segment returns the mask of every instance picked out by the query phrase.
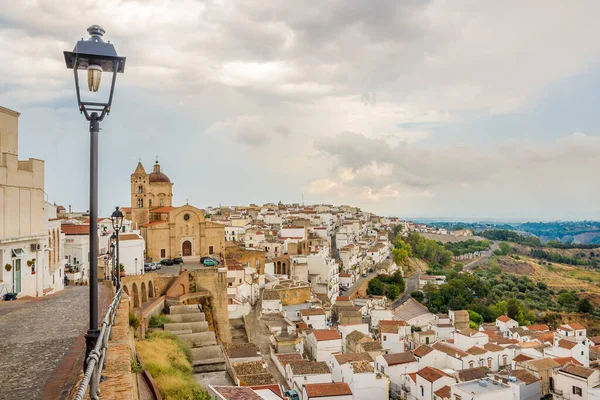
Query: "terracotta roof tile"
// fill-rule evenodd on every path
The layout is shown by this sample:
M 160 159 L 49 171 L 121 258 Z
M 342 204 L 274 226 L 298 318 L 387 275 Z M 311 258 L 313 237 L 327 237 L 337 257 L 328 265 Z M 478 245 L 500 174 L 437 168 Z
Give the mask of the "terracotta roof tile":
M 537 377 L 528 371 L 524 369 L 519 369 L 511 371 L 511 374 L 521 381 L 525 382 L 527 385 L 540 381 L 540 378 Z
M 300 311 L 300 315 L 303 316 L 308 316 L 325 315 L 325 313 L 323 309 L 319 308 L 313 308 L 309 309 L 305 309 Z
M 406 352 L 404 353 L 397 353 L 382 355 L 383 359 L 387 362 L 388 366 L 390 366 L 409 363 L 418 361 L 411 352 Z
M 496 319 L 502 322 L 507 323 L 513 320 L 511 319 L 513 318 L 509 318 L 509 317 L 505 315 L 501 315 Z
M 294 375 L 302 375 L 325 374 L 330 373 L 329 368 L 325 362 L 314 362 L 300 361 L 298 362 L 292 362 L 289 364 L 292 371 Z
M 65 234 L 66 235 L 89 235 L 89 225 L 61 225 L 61 229 Z
M 477 346 L 470 347 L 472 348 L 467 349 L 467 353 L 471 354 L 472 355 L 481 355 L 487 353 L 487 350 Z
M 421 358 L 432 352 L 434 349 L 429 346 L 425 345 L 421 345 L 413 351 L 413 354 L 418 357 Z
M 580 330 L 587 329 L 582 324 L 576 323 L 572 323 L 570 324 L 566 325 L 570 327 L 574 330 Z
M 558 357 L 552 359 L 563 366 L 569 363 L 570 363 L 581 366 L 583 365 L 578 361 L 572 357 Z
M 489 351 L 496 352 L 503 351 L 504 349 L 503 347 L 492 343 L 488 343 L 484 345 L 483 348 Z
M 440 342 L 436 342 L 432 347 L 437 350 L 442 352 L 453 357 L 460 358 L 465 357 L 469 355 L 469 353 L 465 352 L 458 348 L 444 344 Z
M 560 364 L 550 358 L 543 358 L 541 359 L 535 359 L 527 361 L 526 363 L 534 367 L 539 371 L 541 371 L 555 368 L 560 367 Z
M 546 325 L 529 325 L 531 326 L 526 326 L 527 330 L 532 331 L 548 331 L 549 329 L 550 328 Z
M 487 367 L 476 367 L 474 368 L 470 368 L 457 371 L 458 379 L 463 382 L 486 378 L 487 374 L 491 372 Z
M 524 354 L 520 354 L 513 358 L 513 361 L 518 362 L 526 361 L 531 360 L 534 358 Z
M 451 387 L 447 385 L 446 385 L 434 392 L 434 394 L 438 397 L 442 399 L 450 399 L 451 393 Z
M 358 352 L 360 353 L 355 353 L 335 354 L 334 356 L 337 361 L 339 365 L 345 364 L 351 362 L 361 361 L 365 361 L 372 362 L 373 360 L 369 353 L 365 352 Z
M 417 372 L 417 374 L 425 379 L 430 382 L 434 382 L 443 377 L 448 375 L 442 371 L 436 368 L 430 367 L 425 367 Z
M 328 397 L 332 396 L 353 395 L 348 384 L 344 382 L 336 382 L 334 383 L 321 383 L 307 384 L 304 386 L 308 396 L 311 398 Z
M 416 377 L 417 373 L 411 373 L 407 374 L 414 383 L 416 383 Z
M 569 349 L 569 350 L 576 346 L 577 346 L 577 343 L 568 340 L 562 339 L 558 341 L 558 346 L 562 348 Z
M 213 386 L 214 390 L 227 400 L 262 400 L 263 398 L 257 394 L 249 387 L 222 386 Z
M 323 329 L 321 330 L 314 330 L 313 333 L 317 341 L 324 341 L 341 339 L 340 333 L 336 330 L 332 329 L 331 330 L 327 329 Z
M 584 378 L 588 378 L 593 374 L 595 370 L 590 368 L 585 367 L 571 364 L 569 364 L 564 367 L 560 370 L 569 374 Z

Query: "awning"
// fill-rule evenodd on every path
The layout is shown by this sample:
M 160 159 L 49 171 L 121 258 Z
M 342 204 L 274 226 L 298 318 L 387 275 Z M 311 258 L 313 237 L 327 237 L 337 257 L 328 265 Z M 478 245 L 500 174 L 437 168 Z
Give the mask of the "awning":
M 23 249 L 21 248 L 13 248 L 15 249 L 11 249 L 13 259 L 14 258 L 16 258 L 24 256 L 25 253 Z

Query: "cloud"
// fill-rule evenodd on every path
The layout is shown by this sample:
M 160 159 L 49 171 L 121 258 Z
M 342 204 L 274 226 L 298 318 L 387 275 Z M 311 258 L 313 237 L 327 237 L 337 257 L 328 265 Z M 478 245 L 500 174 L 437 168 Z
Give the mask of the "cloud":
M 107 31 L 106 37 L 127 60 L 126 73 L 119 77 L 114 109 L 128 116 L 175 115 L 166 128 L 172 143 L 209 143 L 216 154 L 230 154 L 232 161 L 219 170 L 221 179 L 238 180 L 240 167 L 232 164 L 243 157 L 247 171 L 255 173 L 244 182 L 264 185 L 259 193 L 276 195 L 303 186 L 327 201 L 327 195 L 346 203 L 362 202 L 376 210 L 391 210 L 395 207 L 460 210 L 481 205 L 475 198 L 495 195 L 500 208 L 516 203 L 506 193 L 523 200 L 534 211 L 544 185 L 554 185 L 549 175 L 566 179 L 569 187 L 584 183 L 571 177 L 597 165 L 592 155 L 597 148 L 594 129 L 586 129 L 586 134 L 565 135 L 580 128 L 567 127 L 560 142 L 547 140 L 537 126 L 517 141 L 499 138 L 495 144 L 482 139 L 486 132 L 472 129 L 471 122 L 495 115 L 527 113 L 552 85 L 596 68 L 600 62 L 600 48 L 594 43 L 600 32 L 596 19 L 600 3 L 587 0 L 575 4 L 547 0 L 491 2 L 464 0 L 353 1 L 325 0 L 312 7 L 301 2 L 208 0 L 167 2 L 161 0 L 1 1 L 0 44 L 3 54 L 0 72 L 0 105 L 24 111 L 21 122 L 40 109 L 55 109 L 74 104 L 72 76 L 65 68 L 62 50 L 71 50 L 88 25 L 99 22 Z M 150 142 L 139 141 L 136 156 L 154 155 L 161 136 L 157 132 Z M 133 126 L 142 131 L 155 131 L 156 120 L 140 117 Z M 35 155 L 43 159 L 51 149 L 40 146 Z M 253 195 L 242 194 L 239 202 L 255 201 Z M 209 199 L 197 192 L 202 201 L 221 201 L 221 195 Z M 589 208 L 579 196 L 567 197 Z M 60 184 L 47 189 L 62 194 Z M 123 148 L 122 158 L 132 156 Z M 591 187 L 585 194 L 598 195 Z M 241 195 L 231 189 L 230 198 Z

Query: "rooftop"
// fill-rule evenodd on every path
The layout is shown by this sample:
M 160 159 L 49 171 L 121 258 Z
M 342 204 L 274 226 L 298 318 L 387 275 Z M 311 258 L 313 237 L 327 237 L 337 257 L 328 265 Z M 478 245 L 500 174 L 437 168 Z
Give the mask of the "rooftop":
M 308 316 L 325 315 L 325 313 L 323 309 L 321 308 L 313 308 L 309 309 L 305 309 L 300 311 L 300 315 L 303 316 Z
M 222 386 L 213 386 L 212 389 L 222 396 L 225 400 L 263 400 L 263 398 L 257 394 L 250 387 Z
M 325 362 L 314 362 L 300 361 L 298 362 L 292 362 L 289 364 L 292 371 L 294 375 L 302 375 L 325 374 L 330 373 L 329 368 Z
M 568 364 L 560 370 L 569 374 L 587 379 L 588 378 L 595 372 L 595 370 L 590 368 L 585 367 L 572 364 Z
M 393 320 L 399 320 L 408 321 L 419 316 L 429 313 L 429 310 L 423 305 L 413 298 L 409 298 L 407 301 L 395 309 L 393 311 Z
M 403 353 L 397 353 L 382 355 L 383 359 L 387 362 L 388 366 L 390 366 L 409 363 L 418 361 L 411 352 L 405 352 Z
M 334 329 L 328 330 L 330 329 L 324 329 L 320 330 L 314 330 L 313 333 L 314 336 L 317 341 L 324 341 L 341 339 L 340 333 L 336 330 Z
M 372 362 L 373 361 L 371 356 L 366 352 L 358 352 L 360 353 L 355 353 L 335 354 L 334 356 L 338 363 L 341 365 L 349 362 L 364 361 Z
M 480 394 L 493 392 L 503 390 L 509 389 L 510 390 L 508 385 L 493 380 L 488 378 L 484 379 L 464 382 L 456 384 L 455 387 L 459 388 L 469 393 L 474 394 Z
M 430 367 L 425 367 L 417 372 L 417 375 L 420 376 L 426 380 L 430 382 L 434 382 L 443 377 L 448 375 L 442 371 L 436 368 Z
M 374 367 L 367 361 L 356 361 L 350 363 L 353 369 L 354 374 L 355 373 L 361 373 L 374 372 Z
M 435 395 L 441 399 L 450 399 L 451 395 L 451 387 L 447 385 L 446 385 L 434 392 Z
M 413 354 L 418 357 L 420 357 L 420 358 L 425 356 L 434 350 L 434 349 L 427 345 L 421 345 L 413 351 Z
M 465 369 L 457 371 L 458 377 L 459 380 L 464 382 L 469 381 L 485 378 L 490 371 L 487 367 L 477 367 L 473 368 Z
M 306 384 L 305 387 L 307 394 L 310 398 L 328 397 L 333 396 L 352 395 L 351 391 L 348 384 L 344 382 L 338 382 L 334 383 L 324 383 Z

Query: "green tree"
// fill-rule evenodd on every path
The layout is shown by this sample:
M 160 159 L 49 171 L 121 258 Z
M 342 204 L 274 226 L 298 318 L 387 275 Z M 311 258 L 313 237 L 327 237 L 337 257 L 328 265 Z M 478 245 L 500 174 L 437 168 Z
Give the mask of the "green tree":
M 568 306 L 572 305 L 576 303 L 576 299 L 574 295 L 570 292 L 564 292 L 560 294 L 559 294 L 557 298 L 558 301 L 560 305 L 564 306 Z
M 401 292 L 399 286 L 394 284 L 392 284 L 388 286 L 386 295 L 390 300 L 394 300 L 398 298 Z
M 417 301 L 422 302 L 423 302 L 424 298 L 424 296 L 423 292 L 419 291 L 414 291 L 411 293 L 411 297 L 415 298 Z
M 507 303 L 506 308 L 508 317 L 509 317 L 518 321 L 517 317 L 521 312 L 521 317 L 524 310 L 524 307 L 522 302 L 514 298 L 511 298 Z
M 591 313 L 593 310 L 593 306 L 589 300 L 585 298 L 581 300 L 580 300 L 578 304 L 578 308 L 579 312 L 584 313 Z
M 455 271 L 456 272 L 460 272 L 462 271 L 464 267 L 462 263 L 459 263 L 457 264 L 453 267 L 454 272 Z
M 472 310 L 469 310 L 468 313 L 469 313 L 470 321 L 474 323 L 478 326 L 484 322 L 484 320 L 482 316 L 478 313 Z
M 384 295 L 384 285 L 379 279 L 375 278 L 369 281 L 367 292 L 368 290 L 368 294 L 375 295 Z

